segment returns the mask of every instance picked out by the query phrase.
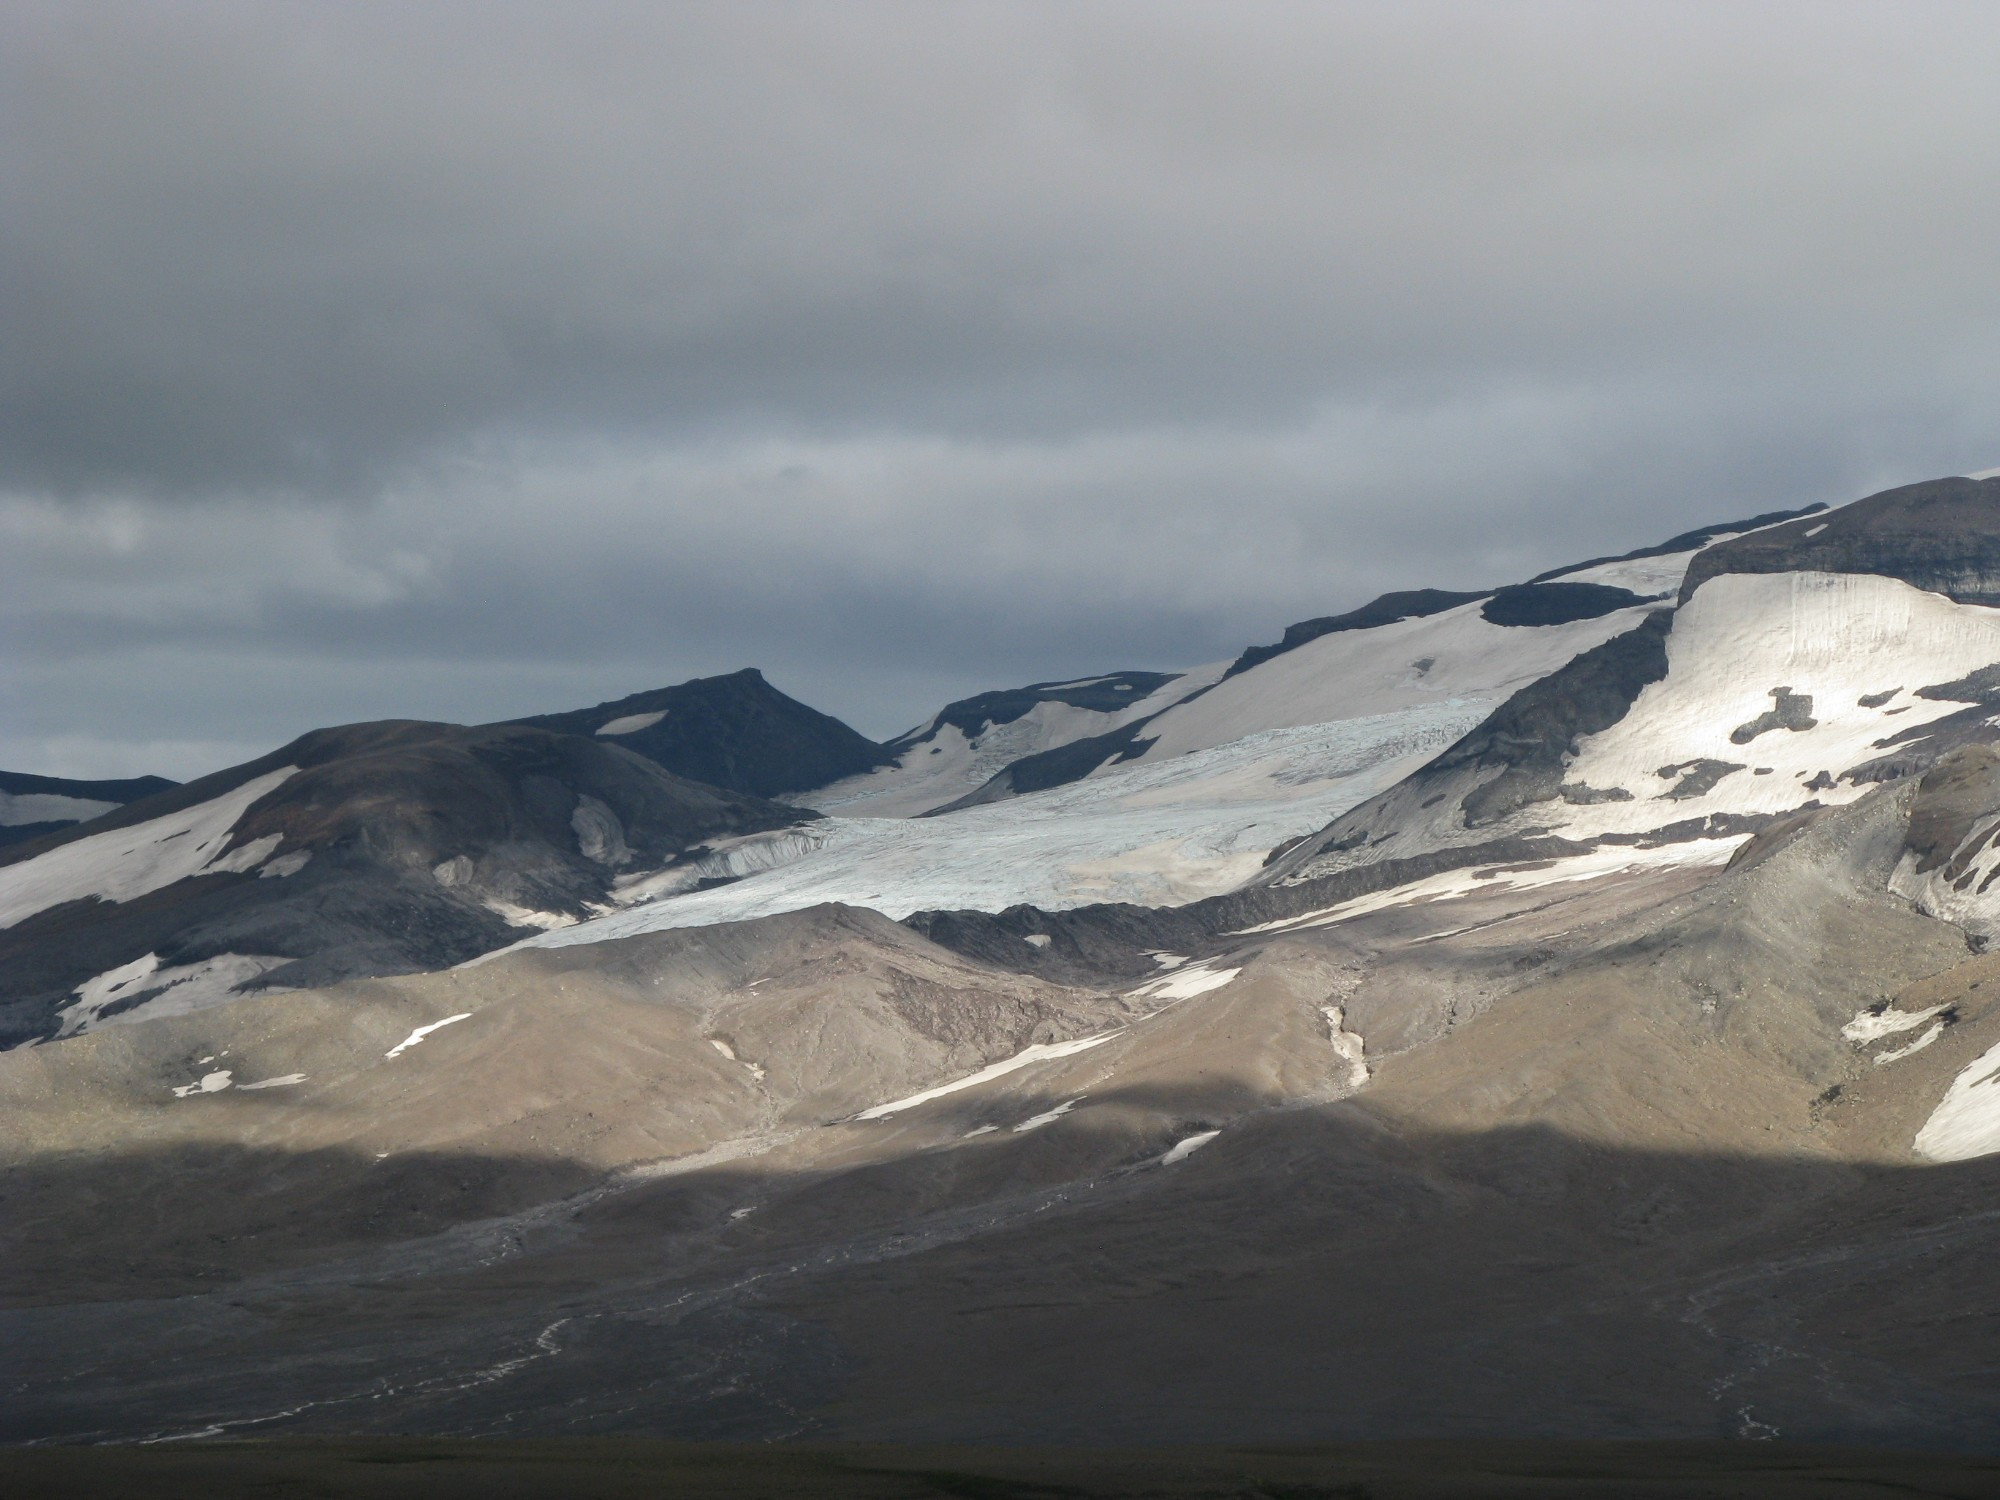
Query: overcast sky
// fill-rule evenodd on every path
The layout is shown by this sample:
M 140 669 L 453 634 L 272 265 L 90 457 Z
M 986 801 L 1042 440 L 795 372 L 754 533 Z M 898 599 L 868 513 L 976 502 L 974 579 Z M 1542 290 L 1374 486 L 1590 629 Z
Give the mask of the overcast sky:
M 393 715 L 474 721 L 570 707 L 741 665 L 879 737 L 972 690 L 1124 667 L 1171 668 L 1217 658 L 1392 587 L 1489 585 L 1717 520 L 2000 463 L 2000 5 L 1510 4 L 836 3 L 123 5 L 5 0 L 0 41 L 0 767 L 70 775 L 200 774 L 322 724 Z

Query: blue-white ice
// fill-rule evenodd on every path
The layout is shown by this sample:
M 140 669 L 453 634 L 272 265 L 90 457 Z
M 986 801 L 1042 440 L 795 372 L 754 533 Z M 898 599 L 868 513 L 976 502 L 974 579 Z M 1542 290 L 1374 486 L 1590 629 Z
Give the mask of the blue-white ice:
M 608 940 L 650 931 L 750 919 L 833 901 L 871 908 L 897 918 L 922 909 L 966 908 L 996 911 L 1021 902 L 1057 910 L 1103 901 L 1175 905 L 1232 889 L 1257 872 L 1271 847 L 1317 829 L 1433 756 L 1476 724 L 1491 707 L 1485 700 L 1451 699 L 1399 711 L 1337 722 L 1277 729 L 1159 763 L 1136 763 L 1064 787 L 928 819 L 833 818 L 812 828 L 825 841 L 789 863 L 713 889 L 672 896 L 530 938 L 526 946 L 564 946 Z

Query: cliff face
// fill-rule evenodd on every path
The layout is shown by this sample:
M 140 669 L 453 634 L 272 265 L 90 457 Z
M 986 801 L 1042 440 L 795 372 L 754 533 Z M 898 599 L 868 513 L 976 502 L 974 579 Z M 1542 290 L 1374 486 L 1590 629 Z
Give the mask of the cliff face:
M 1824 572 L 1876 574 L 1895 578 L 1962 603 L 2000 606 L 2000 477 L 1986 479 L 1948 478 L 1887 490 L 1834 511 L 1806 515 L 1781 525 L 1717 542 L 1694 556 L 1681 586 L 1683 603 L 1709 578 L 1732 573 Z

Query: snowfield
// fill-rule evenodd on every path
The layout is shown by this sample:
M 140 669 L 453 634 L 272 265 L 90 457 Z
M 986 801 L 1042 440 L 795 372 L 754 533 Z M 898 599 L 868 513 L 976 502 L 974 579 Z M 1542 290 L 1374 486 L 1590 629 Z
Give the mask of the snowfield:
M 1916 1153 L 1937 1162 L 1968 1160 L 2000 1151 L 2000 1045 L 1986 1051 L 1957 1074 L 1945 1095 L 1914 1139 Z
M 925 805 L 936 786 L 898 767 L 851 780 L 810 800 L 836 816 L 784 844 L 797 857 L 717 889 L 686 891 L 694 877 L 678 871 L 619 894 L 630 909 L 526 940 L 537 947 L 596 942 L 652 930 L 749 919 L 832 901 L 867 907 L 898 919 L 922 909 L 1000 910 L 1022 902 L 1053 910 L 1106 901 L 1172 906 L 1233 890 L 1258 872 L 1270 848 L 1312 831 L 1401 779 L 1479 723 L 1505 696 L 1641 621 L 1653 605 L 1556 626 L 1502 627 L 1484 621 L 1475 602 L 1431 617 L 1321 637 L 1170 708 L 1147 727 L 1160 741 L 1136 761 L 1104 767 L 1079 783 L 929 818 L 858 817 L 847 814 Z M 957 796 L 992 773 L 962 758 L 968 743 L 949 725 L 934 738 Z M 1593 569 L 1651 586 L 1676 584 L 1691 553 Z M 1044 704 L 1020 723 L 1037 735 L 1073 709 Z M 1211 667 L 1167 685 L 1166 694 L 1220 674 Z M 1599 872 L 1628 867 L 1637 856 L 1624 849 Z
M 1844 772 L 1884 755 L 1883 739 L 1965 709 L 1967 704 L 1914 697 L 1914 689 L 1952 681 L 2000 660 L 2000 609 L 1961 604 L 1883 576 L 1801 572 L 1766 575 L 1724 575 L 1708 580 L 1679 612 L 1667 642 L 1668 674 L 1643 690 L 1623 720 L 1583 742 L 1566 775 L 1568 783 L 1629 793 L 1629 800 L 1574 806 L 1561 802 L 1531 808 L 1534 819 L 1573 839 L 1650 830 L 1671 822 L 1716 813 L 1780 813 L 1816 798 L 1825 805 L 1853 801 L 1873 784 L 1841 780 Z M 1690 764 L 1703 759 L 1732 767 L 1705 793 L 1672 797 Z M 1759 727 L 1778 705 L 1779 690 L 1810 700 L 1805 728 Z
M 252 870 L 278 848 L 279 834 L 224 853 L 234 826 L 251 805 L 296 773 L 296 767 L 282 767 L 247 782 L 207 802 L 131 826 L 81 837 L 29 860 L 0 868 L 0 928 L 10 927 L 40 911 L 71 901 L 93 897 L 110 902 L 129 901 L 194 875 Z
M 1636 626 L 1653 606 L 1629 608 L 1598 618 L 1551 626 L 1511 627 L 1488 624 L 1477 601 L 1431 616 L 1368 629 L 1330 633 L 1268 660 L 1163 713 L 1143 733 L 1157 739 L 1140 761 L 1158 762 L 1234 741 L 1247 733 L 1402 712 L 1452 699 L 1495 705 L 1520 688 L 1562 666 L 1578 654 Z
M 1654 557 L 1620 560 L 1577 569 L 1546 581 L 1568 583 L 1576 582 L 1623 588 L 1643 597 L 1666 596 L 1669 601 L 1677 594 L 1696 549 Z

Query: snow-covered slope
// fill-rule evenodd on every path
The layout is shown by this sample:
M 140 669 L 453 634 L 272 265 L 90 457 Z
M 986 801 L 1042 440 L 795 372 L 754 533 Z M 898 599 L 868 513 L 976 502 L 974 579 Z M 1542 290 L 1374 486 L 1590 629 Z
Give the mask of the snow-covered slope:
M 1583 743 L 1570 768 L 1572 784 L 1629 795 L 1573 807 L 1565 801 L 1562 828 L 1578 835 L 1646 831 L 1666 822 L 1714 813 L 1756 814 L 1784 812 L 1814 798 L 1827 804 L 1854 800 L 1876 782 L 1867 768 L 1884 757 L 1885 740 L 1957 711 L 1962 705 L 1918 693 L 2000 660 L 2000 610 L 1958 604 L 1893 579 L 1849 574 L 1728 575 L 1710 580 L 1679 613 L 1667 645 L 1667 678 L 1643 691 L 1627 718 Z M 1707 793 L 1692 791 L 1696 764 L 1717 778 Z
M 1880 782 L 1922 767 L 1909 759 L 1929 731 L 1964 720 L 1976 691 L 1954 683 L 2000 660 L 2000 610 L 1955 602 L 1894 579 L 1870 575 L 1796 572 L 1711 577 L 1677 613 L 1664 640 L 1665 672 L 1639 689 L 1627 712 L 1562 751 L 1560 771 L 1483 815 L 1480 798 L 1510 773 L 1499 761 L 1452 751 L 1408 783 L 1318 835 L 1281 878 L 1309 879 L 1366 859 L 1398 858 L 1535 831 L 1581 842 L 1699 836 L 1804 808 L 1852 801 Z M 1528 736 L 1516 730 L 1515 753 Z
M 1476 601 L 1426 618 L 1404 620 L 1371 629 L 1327 635 L 1263 663 L 1163 712 L 1146 724 L 1144 735 L 1153 742 L 1137 759 L 1152 763 L 1220 745 L 1249 733 L 1405 711 L 1449 699 L 1493 705 L 1582 652 L 1634 626 L 1649 606 L 1622 610 L 1596 618 L 1549 626 L 1505 627 L 1488 623 Z
M 1220 663 L 1165 681 L 1137 703 L 1105 709 L 1045 699 L 1002 725 L 982 720 L 967 704 L 954 705 L 909 738 L 898 764 L 797 799 L 834 815 L 807 838 L 784 838 L 792 863 L 751 862 L 743 878 L 721 888 L 688 891 L 528 941 L 541 946 L 596 941 L 640 931 L 762 916 L 831 900 L 901 915 L 921 909 L 999 910 L 1021 903 L 1059 910 L 1099 902 L 1174 905 L 1221 893 L 1257 876 L 1273 850 L 1389 788 L 1478 723 L 1510 694 L 1636 626 L 1678 587 L 1691 551 L 1593 564 L 1560 581 L 1499 591 L 1516 608 L 1587 609 L 1590 616 L 1547 624 L 1494 624 L 1495 596 L 1481 596 L 1429 615 L 1328 631 L 1235 671 Z M 999 796 L 952 808 L 973 787 L 1029 752 L 1063 745 L 1101 750 L 1101 763 L 1050 789 Z M 1047 684 L 1036 692 L 1116 681 L 1090 679 L 1084 684 Z M 1604 599 L 1644 600 L 1605 611 Z M 660 889 L 657 884 L 623 893 L 628 900 Z

